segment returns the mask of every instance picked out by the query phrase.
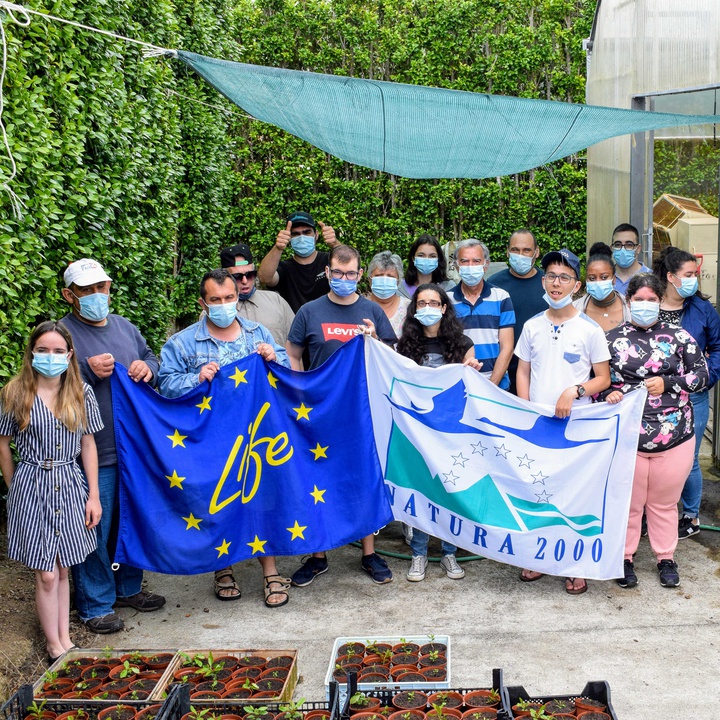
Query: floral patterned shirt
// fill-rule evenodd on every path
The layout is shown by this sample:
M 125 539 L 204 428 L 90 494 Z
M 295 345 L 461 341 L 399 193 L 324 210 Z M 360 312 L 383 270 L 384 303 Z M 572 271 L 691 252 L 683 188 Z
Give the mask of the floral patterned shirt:
M 610 351 L 611 387 L 599 395 L 599 399 L 604 399 L 615 389 L 625 394 L 642 386 L 646 377 L 662 376 L 664 383 L 664 392 L 659 396 L 647 396 L 638 443 L 638 451 L 651 453 L 667 450 L 694 437 L 693 407 L 688 395 L 706 387 L 708 382 L 708 370 L 704 355 L 691 335 L 679 326 L 658 322 L 646 330 L 627 322 L 606 333 Z

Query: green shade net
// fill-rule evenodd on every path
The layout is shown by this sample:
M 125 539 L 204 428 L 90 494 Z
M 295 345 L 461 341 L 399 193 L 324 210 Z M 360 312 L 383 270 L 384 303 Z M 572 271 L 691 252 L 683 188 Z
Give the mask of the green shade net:
M 514 174 L 560 159 L 611 137 L 667 127 L 720 122 L 720 116 L 700 116 L 645 112 L 484 94 L 257 66 L 215 59 L 179 50 L 176 54 L 230 100 L 256 118 L 276 126 L 347 162 L 410 178 L 483 178 Z

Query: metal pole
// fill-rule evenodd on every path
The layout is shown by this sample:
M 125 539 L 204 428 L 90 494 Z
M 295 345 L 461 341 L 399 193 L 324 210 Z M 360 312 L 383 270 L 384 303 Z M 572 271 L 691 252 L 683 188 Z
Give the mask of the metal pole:
M 631 138 L 630 175 L 630 197 L 629 220 L 639 231 L 641 235 L 643 258 L 647 265 L 647 257 L 648 247 L 645 241 L 646 229 L 646 210 L 645 206 L 647 193 L 646 185 L 647 165 L 647 133 L 634 133 Z M 632 97 L 631 109 L 643 111 L 646 109 L 646 97 Z

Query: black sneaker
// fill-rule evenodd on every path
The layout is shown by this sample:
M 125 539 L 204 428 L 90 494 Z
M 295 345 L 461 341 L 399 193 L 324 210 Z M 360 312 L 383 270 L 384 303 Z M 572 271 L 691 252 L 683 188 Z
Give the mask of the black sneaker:
M 328 572 L 328 563 L 327 558 L 318 558 L 311 556 L 305 560 L 302 566 L 293 574 L 291 579 L 292 585 L 299 587 L 304 587 L 312 583 L 317 576 Z
M 634 565 L 631 560 L 625 559 L 624 562 L 624 577 L 616 579 L 616 582 L 620 587 L 625 589 L 637 586 L 639 582 L 634 570 Z
M 678 537 L 680 540 L 688 538 L 699 533 L 700 532 L 699 521 L 697 518 L 692 518 L 684 515 L 679 519 L 678 533 Z
M 663 587 L 673 588 L 679 586 L 680 582 L 679 574 L 677 568 L 677 564 L 672 560 L 666 559 L 660 561 L 657 566 L 659 571 L 660 583 Z
M 85 622 L 86 627 L 92 632 L 99 634 L 109 634 L 124 630 L 124 622 L 116 613 L 109 613 L 107 615 L 90 619 Z
M 114 606 L 120 608 L 129 607 L 141 612 L 149 612 L 157 610 L 163 607 L 166 603 L 165 597 L 150 592 L 140 591 L 134 595 L 126 597 L 117 597 Z

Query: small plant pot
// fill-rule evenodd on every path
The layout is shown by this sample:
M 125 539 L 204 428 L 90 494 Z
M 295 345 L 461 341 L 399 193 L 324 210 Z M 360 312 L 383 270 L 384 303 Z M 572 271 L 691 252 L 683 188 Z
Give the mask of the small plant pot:
M 488 720 L 488 718 L 497 718 L 497 709 L 493 707 L 479 707 L 477 708 L 472 708 L 464 712 L 462 716 L 463 720 Z
M 335 663 L 344 666 L 349 664 L 358 665 L 362 665 L 363 660 L 363 656 L 355 654 L 356 655 L 341 655 L 337 657 Z
M 110 678 L 115 679 L 129 679 L 131 682 L 140 672 L 140 667 L 132 665 L 127 668 L 123 665 L 118 665 L 111 668 L 109 675 Z
M 90 716 L 89 713 L 81 708 L 77 708 L 63 713 L 57 716 L 56 720 L 90 720 Z
M 387 682 L 387 676 L 383 674 L 379 673 L 372 672 L 364 673 L 358 677 L 358 682 L 363 683 L 370 683 L 374 684 L 383 683 Z
M 363 656 L 366 652 L 366 645 L 360 642 L 352 642 L 341 645 L 338 649 L 337 654 L 338 656 L 345 655 L 358 655 Z
M 93 657 L 85 656 L 86 657 L 74 658 L 68 664 L 76 665 L 82 667 L 88 667 L 98 663 L 98 658 Z M 113 664 L 109 662 L 105 664 Z M 101 662 L 105 662 L 104 660 Z
M 263 671 L 259 677 L 260 680 L 267 679 L 274 679 L 285 680 L 288 676 L 290 671 L 286 668 L 278 667 L 270 668 Z
M 68 678 L 57 678 L 57 679 L 50 681 L 44 683 L 42 687 L 44 691 L 57 691 L 63 694 L 71 691 L 75 683 L 75 680 Z
M 154 704 L 138 712 L 136 716 L 136 720 L 153 720 L 159 714 L 162 704 Z
M 421 675 L 425 678 L 425 681 L 441 680 L 445 680 L 447 675 L 447 670 L 446 666 L 435 666 L 437 667 L 421 668 L 419 671 Z
M 463 707 L 464 699 L 461 693 L 453 691 L 440 691 L 429 695 L 428 701 L 428 705 L 443 704 L 446 709 Z
M 368 654 L 363 658 L 362 663 L 363 666 L 366 666 L 374 664 L 383 664 L 381 656 L 378 654 Z
M 131 681 L 128 679 L 116 679 L 107 681 L 103 684 L 102 689 L 110 691 L 116 691 L 122 694 L 124 692 L 128 689 Z
M 259 677 L 264 671 L 259 667 L 249 666 L 247 667 L 240 667 L 233 671 L 231 677 L 234 679 L 249 678 L 253 680 Z
M 239 715 L 231 714 L 223 714 L 219 716 L 219 720 L 243 720 L 243 717 Z
M 421 668 L 423 667 L 442 666 L 447 665 L 447 658 L 443 655 L 440 654 L 433 658 L 429 655 L 421 656 L 419 658 L 419 664 Z
M 90 678 L 88 679 L 82 679 L 74 685 L 73 690 L 93 692 L 103 684 L 103 680 L 100 678 Z
M 380 707 L 382 701 L 378 698 L 372 697 L 366 697 L 367 703 L 362 705 L 356 705 L 350 704 L 349 706 L 350 714 L 354 716 L 360 713 L 369 713 L 376 714 L 375 709 Z
M 267 659 L 266 668 L 276 668 L 274 667 L 291 668 L 294 658 L 291 656 L 286 655 L 282 655 Z
M 208 699 L 221 699 L 221 693 L 212 691 L 198 691 L 191 694 L 190 697 L 191 700 Z
M 425 720 L 425 712 L 416 709 L 414 710 L 401 710 L 393 712 L 389 717 L 388 720 Z
M 464 699 L 465 704 L 468 708 L 485 707 L 497 707 L 500 703 L 500 697 L 496 700 L 492 699 L 490 690 L 476 690 L 465 694 Z
M 104 664 L 97 664 L 81 669 L 82 678 L 86 679 L 99 678 L 103 680 L 110 676 L 111 666 Z
M 525 707 L 518 707 L 518 705 L 512 706 L 513 714 L 515 718 L 524 717 L 530 717 L 530 710 L 537 710 L 543 705 L 539 703 L 527 703 Z
M 449 718 L 454 718 L 454 720 L 461 720 L 462 713 L 459 709 L 455 708 L 443 708 L 440 714 L 434 709 L 427 712 L 426 715 L 427 720 L 437 720 L 444 717 Z
M 375 712 L 371 711 L 360 711 L 362 712 L 352 713 L 351 716 L 354 720 L 386 720 L 385 716 L 381 713 L 379 711 Z
M 240 699 L 249 699 L 252 695 L 252 690 L 248 689 L 236 688 L 226 689 L 221 698 L 233 700 Z
M 227 688 L 224 682 L 218 681 L 217 682 L 210 680 L 196 684 L 195 688 L 196 692 L 211 691 L 216 692 L 222 694 Z
M 264 691 L 260 690 L 262 691 L 256 692 L 252 695 L 252 699 L 278 699 L 278 693 L 271 691 Z M 274 717 L 272 713 L 267 713 L 270 718 Z
M 545 710 L 546 714 L 551 715 L 566 714 L 575 715 L 575 704 L 574 700 L 551 700 L 545 704 Z
M 145 700 L 150 696 L 150 691 L 142 690 L 129 690 L 126 692 L 121 694 L 120 698 L 121 702 L 124 701 L 140 701 Z
M 238 668 L 239 664 L 239 659 L 233 656 L 227 655 L 216 657 L 213 658 L 213 667 L 217 666 L 221 666 L 222 669 L 228 669 L 232 671 Z
M 390 669 L 389 665 L 375 664 L 364 666 L 362 672 L 369 672 L 373 673 L 382 674 L 386 678 L 388 678 L 390 674 Z
M 137 711 L 133 708 L 122 704 L 118 704 L 102 710 L 98 713 L 97 720 L 134 720 Z
M 404 672 L 397 677 L 397 681 L 402 683 L 413 682 L 424 682 L 425 680 L 424 676 L 420 674 L 416 669 L 412 671 Z
M 152 655 L 148 657 L 146 662 L 148 669 L 164 671 L 167 667 L 174 658 L 174 654 L 170 653 L 157 653 L 159 654 Z
M 392 646 L 392 650 L 394 654 L 404 653 L 409 654 L 419 654 L 420 645 L 416 643 L 410 642 L 402 642 L 396 644 Z
M 203 681 L 206 678 L 194 668 L 182 668 L 174 672 L 173 676 L 176 681 L 181 682 L 189 682 L 193 684 L 196 684 Z
M 266 678 L 259 678 L 256 682 L 260 691 L 265 692 L 271 692 L 278 695 L 282 690 L 285 684 L 284 679 Z
M 25 716 L 24 720 L 55 720 L 58 714 L 48 710 L 44 710 L 38 714 L 29 714 Z
M 143 656 L 138 653 L 128 653 L 120 656 L 119 663 L 122 664 L 127 661 L 131 666 L 137 666 L 141 670 L 146 669 L 146 664 L 147 658 Z
M 591 711 L 583 711 L 577 714 L 576 718 L 581 718 L 584 720 L 611 720 L 609 715 L 601 711 L 593 710 Z
M 77 680 L 81 677 L 85 669 L 83 667 L 75 665 L 67 665 L 60 668 L 57 672 L 57 678 L 67 678 Z
M 397 653 L 393 655 L 391 662 L 393 666 L 400 665 L 412 665 L 417 666 L 419 657 L 417 654 L 405 653 Z
M 445 655 L 447 651 L 447 647 L 444 643 L 432 642 L 422 645 L 419 650 L 419 654 L 420 656 L 429 654 L 431 652 L 438 652 Z
M 242 667 L 261 667 L 265 666 L 266 662 L 266 658 L 262 656 L 256 655 L 248 655 L 238 659 L 238 665 Z
M 311 710 L 305 713 L 305 717 L 304 720 L 325 720 L 330 718 L 331 714 L 329 710 L 324 710 L 321 709 L 317 710 Z
M 119 691 L 108 690 L 101 686 L 93 695 L 93 699 L 113 701 L 119 701 L 121 694 Z
M 42 691 L 35 694 L 35 699 L 49 699 L 47 700 L 56 699 L 60 699 L 62 696 L 62 692 L 58 691 Z
M 78 691 L 74 690 L 64 694 L 63 693 L 62 700 L 87 700 L 92 699 L 92 693 L 84 691 Z
M 146 678 L 140 678 L 140 679 L 132 681 L 129 686 L 128 690 L 148 691 L 153 690 L 157 683 L 157 681 Z
M 397 680 L 400 675 L 406 672 L 412 672 L 417 671 L 417 666 L 408 664 L 406 665 L 400 665 L 391 667 L 390 673 L 393 679 Z
M 575 701 L 576 714 L 579 718 L 581 712 L 588 711 L 604 712 L 606 709 L 606 705 L 600 702 L 586 698 L 578 697 Z
M 392 700 L 392 705 L 400 710 L 407 709 L 418 709 L 427 707 L 428 697 L 425 693 L 418 691 L 402 691 L 394 696 Z

